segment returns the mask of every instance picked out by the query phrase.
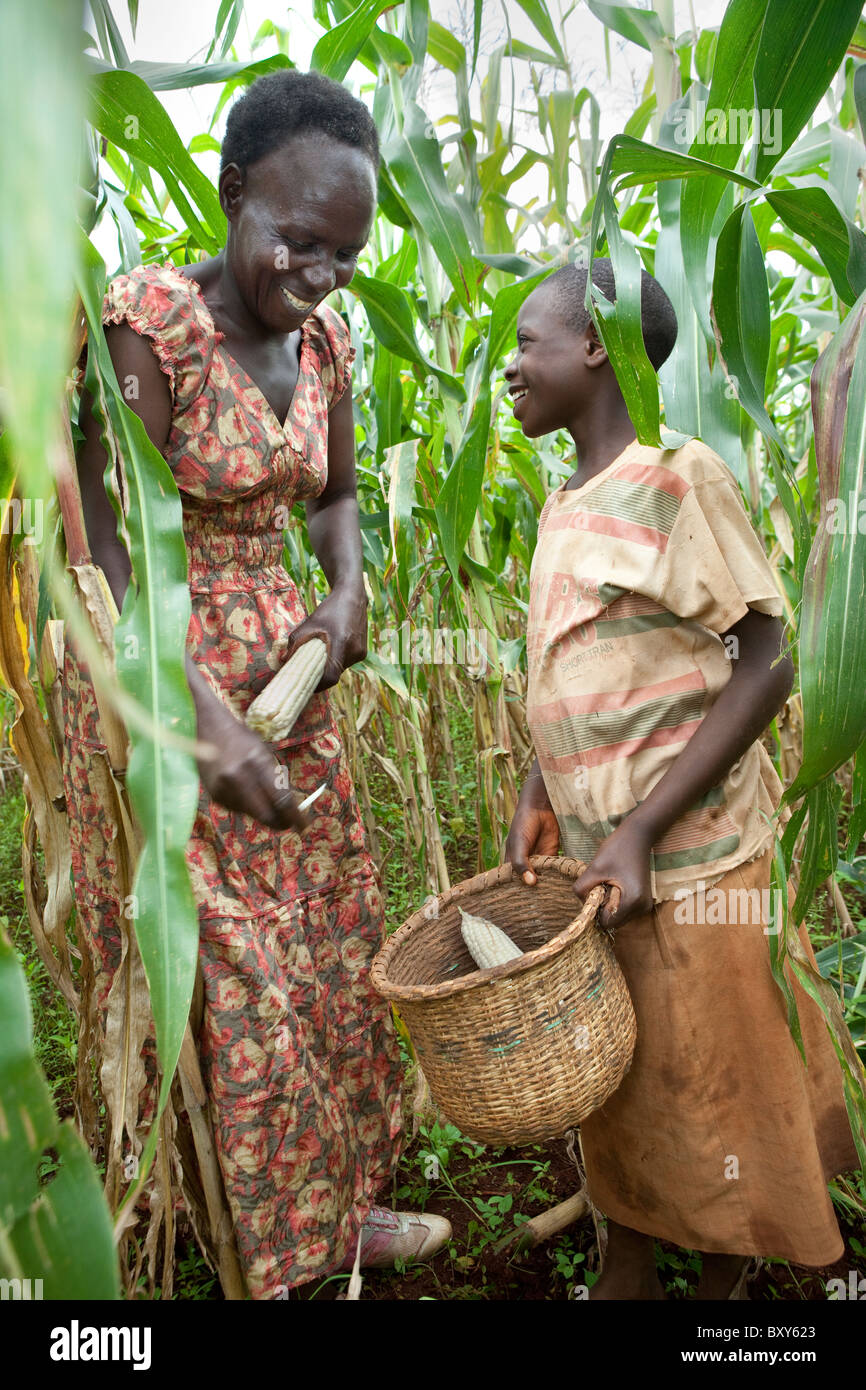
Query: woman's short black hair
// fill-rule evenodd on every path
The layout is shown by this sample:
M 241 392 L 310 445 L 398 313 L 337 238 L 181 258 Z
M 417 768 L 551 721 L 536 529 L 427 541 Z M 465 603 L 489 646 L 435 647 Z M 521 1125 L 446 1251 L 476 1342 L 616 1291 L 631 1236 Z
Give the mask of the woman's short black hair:
M 675 311 L 667 294 L 657 280 L 642 268 L 641 275 L 641 325 L 645 349 L 650 362 L 656 371 L 669 356 L 675 344 L 678 328 Z M 567 325 L 579 334 L 585 330 L 589 321 L 589 315 L 584 305 L 587 277 L 587 267 L 569 263 L 543 281 L 543 285 L 550 288 L 554 295 L 557 311 Z M 615 280 L 610 258 L 595 258 L 592 263 L 592 281 L 612 303 L 616 300 Z
M 380 156 L 377 130 L 367 107 L 340 84 L 316 72 L 303 72 L 296 69 L 281 69 L 255 80 L 230 110 L 221 150 L 221 171 L 234 162 L 242 172 L 296 135 L 317 131 L 364 152 L 378 172 Z

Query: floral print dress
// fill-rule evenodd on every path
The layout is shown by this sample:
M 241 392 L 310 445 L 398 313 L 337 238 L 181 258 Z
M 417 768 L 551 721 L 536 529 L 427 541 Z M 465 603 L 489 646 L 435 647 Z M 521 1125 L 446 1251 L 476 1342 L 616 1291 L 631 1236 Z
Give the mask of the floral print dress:
M 383 905 L 377 873 L 368 852 L 350 775 L 326 692 L 314 696 L 288 738 L 271 746 L 291 785 L 305 795 L 325 783 L 306 832 L 275 831 L 214 803 L 202 787 L 187 858 L 198 906 L 205 1003 L 199 1043 L 220 1162 L 248 1284 L 253 1298 L 271 1298 L 336 1266 L 343 1258 L 374 1196 L 393 1174 L 400 1130 L 400 1054 L 388 1009 L 369 984 L 369 965 L 383 938 Z M 166 455 L 181 494 L 192 606 L 187 649 L 221 700 L 240 716 L 285 660 L 288 634 L 307 616 L 297 589 L 283 565 L 282 530 L 293 502 L 321 494 L 327 479 L 328 411 L 349 385 L 353 353 L 339 315 L 324 306 L 302 324 L 297 383 L 286 420 L 280 424 L 258 387 L 226 352 L 198 286 L 171 267 L 149 266 L 114 279 L 105 296 L 103 322 L 124 322 L 149 339 L 172 388 L 174 410 Z M 121 955 L 120 906 L 112 897 L 114 828 L 89 783 L 91 752 L 100 744 L 95 702 L 86 669 L 69 648 L 64 670 L 65 776 L 79 919 L 93 946 L 101 1008 Z

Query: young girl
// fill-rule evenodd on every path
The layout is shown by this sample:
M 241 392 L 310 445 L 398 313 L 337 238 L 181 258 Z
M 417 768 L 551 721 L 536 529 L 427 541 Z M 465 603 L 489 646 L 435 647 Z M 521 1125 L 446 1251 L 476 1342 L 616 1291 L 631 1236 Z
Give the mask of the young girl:
M 599 882 L 613 885 L 601 924 L 618 929 L 614 947 L 635 1004 L 637 1044 L 631 1069 L 613 1097 L 581 1125 L 589 1193 L 607 1219 L 609 1249 L 592 1299 L 662 1298 L 653 1253 L 653 1236 L 705 1252 L 698 1298 L 740 1297 L 749 1256 L 768 1256 L 819 1267 L 839 1259 L 844 1248 L 827 1189 L 827 1179 L 857 1164 L 836 1057 L 819 1011 L 795 984 L 808 1070 L 789 1033 L 783 999 L 770 970 L 766 907 L 774 836 L 770 824 L 782 787 L 760 737 L 790 692 L 794 668 L 782 650 L 781 602 L 768 564 L 726 465 L 698 440 L 673 451 L 640 446 L 611 365 L 583 305 L 587 270 L 567 265 L 528 297 L 518 319 L 517 353 L 506 370 L 516 418 L 531 438 L 565 427 L 576 444 L 578 471 L 549 497 L 542 513 L 532 570 L 527 642 L 529 677 L 527 716 L 538 758 L 520 795 L 505 856 L 531 885 L 530 855 L 563 852 L 588 863 L 575 889 L 582 897 Z M 673 349 L 677 326 L 672 306 L 657 281 L 642 273 L 642 330 L 648 357 L 657 370 Z M 595 261 L 592 279 L 613 302 L 616 290 L 609 261 Z

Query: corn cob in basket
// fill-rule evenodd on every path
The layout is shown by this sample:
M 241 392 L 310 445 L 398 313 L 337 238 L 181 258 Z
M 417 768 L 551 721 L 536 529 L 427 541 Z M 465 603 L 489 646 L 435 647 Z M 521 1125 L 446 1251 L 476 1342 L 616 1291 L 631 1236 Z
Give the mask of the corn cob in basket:
M 502 929 L 486 919 L 466 912 L 463 908 L 459 907 L 461 919 L 461 934 L 470 953 L 480 969 L 490 969 L 525 954 Z

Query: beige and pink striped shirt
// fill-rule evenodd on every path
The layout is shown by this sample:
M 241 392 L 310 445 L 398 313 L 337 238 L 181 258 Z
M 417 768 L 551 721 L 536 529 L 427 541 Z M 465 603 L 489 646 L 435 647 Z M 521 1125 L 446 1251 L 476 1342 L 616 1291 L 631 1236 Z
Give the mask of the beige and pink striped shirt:
M 674 452 L 633 444 L 581 488 L 553 491 L 542 510 L 531 574 L 527 645 L 529 678 L 527 716 L 539 763 L 561 831 L 563 852 L 588 862 L 603 841 L 649 793 L 683 749 L 731 677 L 733 654 L 721 637 L 752 608 L 779 617 L 784 610 L 767 558 L 748 518 L 735 481 L 720 457 L 695 439 Z M 652 890 L 656 902 L 671 898 L 681 889 L 711 883 L 732 868 L 764 852 L 774 835 L 761 813 L 772 818 L 783 788 L 764 746 L 755 741 L 721 781 L 672 826 L 652 850 Z

